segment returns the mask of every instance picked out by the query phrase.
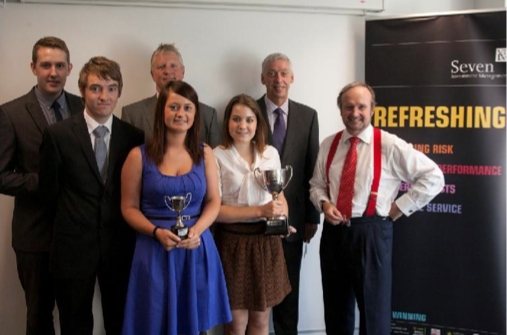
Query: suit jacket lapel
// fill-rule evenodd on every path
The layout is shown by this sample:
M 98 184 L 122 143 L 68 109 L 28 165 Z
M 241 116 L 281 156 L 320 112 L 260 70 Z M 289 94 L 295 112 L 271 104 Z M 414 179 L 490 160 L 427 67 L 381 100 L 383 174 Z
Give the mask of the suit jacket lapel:
M 74 117 L 73 122 L 73 131 L 76 137 L 89 164 L 91 169 L 95 173 L 96 177 L 102 185 L 102 178 L 99 172 L 95 155 L 91 142 L 90 135 L 88 131 L 87 125 L 83 114 Z
M 267 134 L 267 143 L 271 145 L 273 145 L 273 136 L 267 112 L 267 108 L 265 102 L 265 95 L 263 95 L 257 102 L 261 110 L 261 112 L 263 116 L 266 123 L 268 133 Z
M 298 129 L 304 129 L 304 125 L 302 125 L 301 118 L 297 118 L 297 108 L 295 104 L 289 99 L 289 111 L 287 121 L 286 137 L 285 138 L 283 154 L 283 158 L 286 158 L 287 154 L 297 149 L 292 147 L 298 143 Z
M 154 125 L 155 111 L 157 100 L 157 95 L 154 96 L 146 101 L 145 109 L 143 111 L 145 119 L 145 120 L 149 126 L 149 133 L 147 137 L 152 138 L 153 136 L 153 129 Z
M 42 134 L 44 130 L 48 125 L 48 123 L 45 117 L 41 107 L 34 92 L 35 88 L 33 88 L 28 95 L 29 99 L 25 104 L 26 109 L 28 113 L 32 118 L 34 122 L 37 126 L 41 133 Z
M 109 145 L 108 164 L 106 186 L 112 178 L 115 169 L 114 168 L 118 159 L 121 150 L 122 144 L 126 142 L 125 136 L 125 132 L 124 132 L 118 119 L 114 116 L 113 117 L 112 128 L 112 132 Z

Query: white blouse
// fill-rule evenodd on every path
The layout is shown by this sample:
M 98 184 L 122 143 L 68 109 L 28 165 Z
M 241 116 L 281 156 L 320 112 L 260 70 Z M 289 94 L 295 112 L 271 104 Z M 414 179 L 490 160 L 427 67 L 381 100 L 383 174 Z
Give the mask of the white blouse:
M 256 168 L 262 170 L 281 169 L 281 164 L 278 152 L 274 147 L 268 145 L 262 154 L 256 153 L 254 159 L 254 163 L 250 165 L 240 155 L 234 145 L 229 149 L 225 149 L 219 146 L 213 150 L 218 165 L 220 188 L 223 205 L 236 206 L 255 206 L 265 204 L 272 200 L 271 194 L 261 187 L 262 182 L 262 178 L 258 172 L 257 181 L 254 172 Z

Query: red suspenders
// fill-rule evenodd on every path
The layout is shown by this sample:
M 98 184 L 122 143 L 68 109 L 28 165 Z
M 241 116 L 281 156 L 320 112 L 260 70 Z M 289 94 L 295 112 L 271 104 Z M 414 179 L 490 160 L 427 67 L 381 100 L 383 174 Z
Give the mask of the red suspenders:
M 374 134 L 373 142 L 374 148 L 374 165 L 373 163 L 374 171 L 373 180 L 370 193 L 368 204 L 365 212 L 365 216 L 374 216 L 377 199 L 380 178 L 381 172 L 381 131 L 377 128 L 373 128 Z M 328 196 L 330 197 L 329 183 L 329 172 L 330 166 L 335 155 L 337 148 L 342 135 L 343 131 L 341 131 L 336 134 L 329 151 L 326 163 L 326 176 L 328 192 Z

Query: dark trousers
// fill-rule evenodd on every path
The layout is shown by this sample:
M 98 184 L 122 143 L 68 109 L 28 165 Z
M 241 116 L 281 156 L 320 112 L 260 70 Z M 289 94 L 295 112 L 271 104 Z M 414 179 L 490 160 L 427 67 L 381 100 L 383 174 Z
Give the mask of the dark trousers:
M 93 319 L 92 308 L 96 278 L 98 279 L 101 295 L 101 300 L 103 313 L 104 325 L 107 335 L 120 335 L 122 330 L 124 310 L 128 283 L 128 275 L 122 274 L 113 274 L 102 269 L 98 271 L 96 275 L 83 279 L 76 279 L 56 278 L 56 299 L 60 315 L 61 335 L 92 335 L 93 331 Z
M 49 252 L 29 252 L 15 251 L 16 257 L 18 275 L 23 289 L 25 293 L 25 299 L 27 310 L 26 335 L 54 335 L 55 333 L 53 322 L 53 311 L 55 304 L 54 290 L 53 292 L 54 283 L 49 271 Z
M 321 239 L 320 254 L 325 315 L 326 333 L 330 335 L 353 335 L 355 323 L 355 304 L 356 300 L 360 314 L 360 335 L 390 335 L 392 275 L 392 248 L 393 224 L 391 220 L 378 217 L 353 218 L 350 228 L 344 225 L 334 226 L 325 221 Z
M 303 240 L 290 242 L 283 240 L 283 247 L 288 273 L 289 279 L 292 289 L 290 292 L 279 305 L 273 307 L 273 321 L 275 333 L 277 335 L 296 335 L 298 331 L 299 301 L 299 294 L 300 274 L 303 246 Z

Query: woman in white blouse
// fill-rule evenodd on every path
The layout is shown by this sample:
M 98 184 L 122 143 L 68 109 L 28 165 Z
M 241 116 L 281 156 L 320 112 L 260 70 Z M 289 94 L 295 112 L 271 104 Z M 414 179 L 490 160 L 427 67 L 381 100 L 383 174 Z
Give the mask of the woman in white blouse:
M 269 316 L 271 307 L 281 302 L 291 289 L 287 273 L 280 236 L 264 236 L 265 223 L 264 218 L 288 215 L 287 202 L 282 192 L 277 201 L 273 201 L 271 195 L 260 186 L 254 175 L 254 169 L 266 170 L 282 168 L 276 148 L 266 144 L 267 126 L 254 99 L 246 95 L 239 95 L 231 99 L 225 111 L 221 145 L 214 149 L 219 169 L 222 201 L 216 227 L 215 237 L 224 269 L 233 317 L 233 321 L 224 328 L 227 335 L 261 334 L 265 335 L 269 334 Z

